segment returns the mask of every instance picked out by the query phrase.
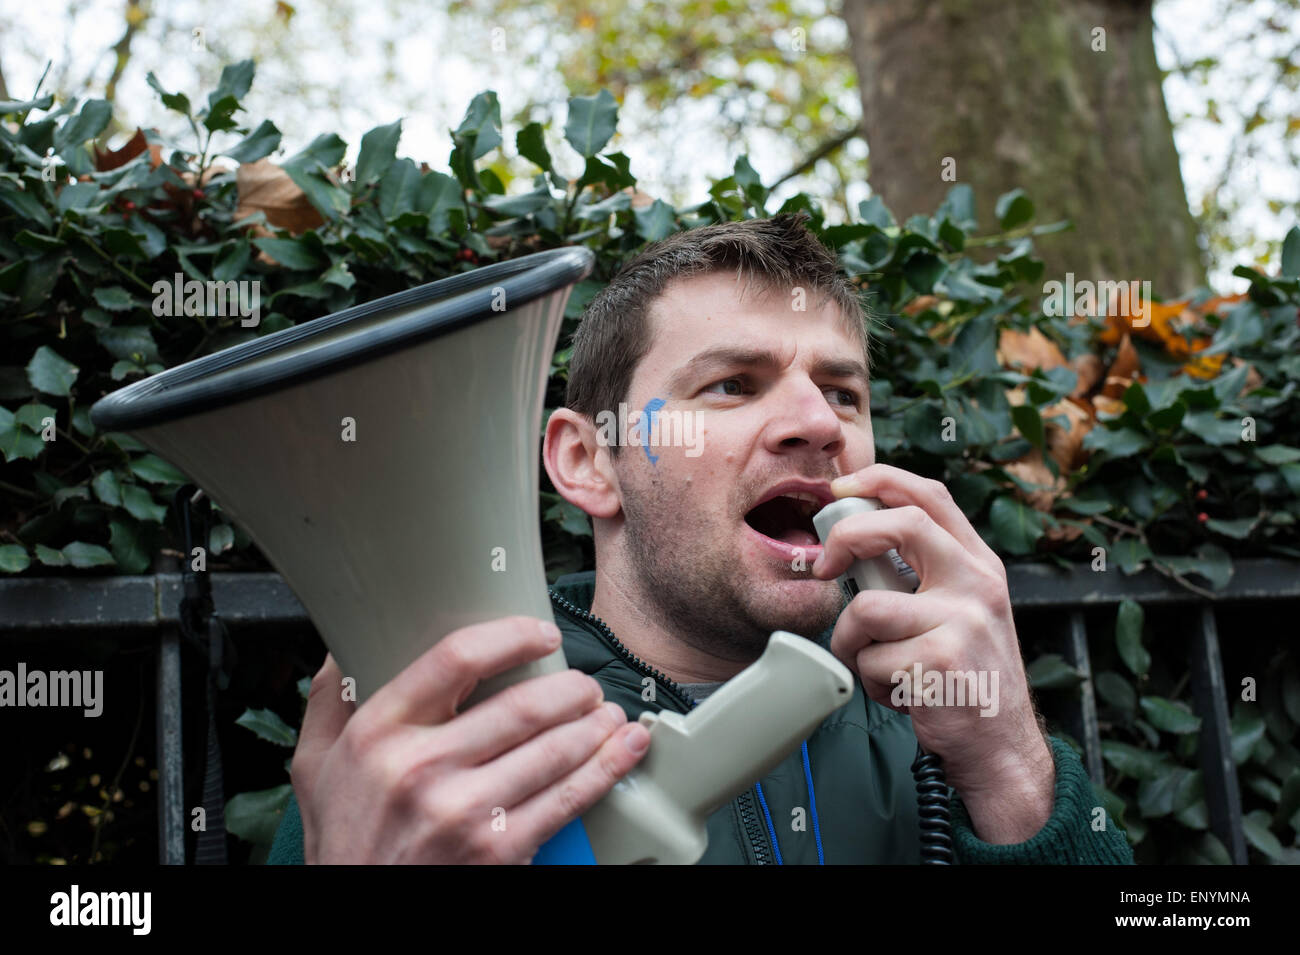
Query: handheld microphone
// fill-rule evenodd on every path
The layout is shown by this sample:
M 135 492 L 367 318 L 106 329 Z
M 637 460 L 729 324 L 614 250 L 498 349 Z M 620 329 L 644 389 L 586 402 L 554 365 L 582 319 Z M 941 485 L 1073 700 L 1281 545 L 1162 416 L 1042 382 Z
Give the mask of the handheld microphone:
M 920 826 L 920 856 L 923 864 L 950 865 L 954 859 L 950 812 L 950 800 L 942 763 L 938 756 L 927 752 L 918 744 L 916 757 L 911 767 L 917 789 Z M 837 580 L 848 601 L 864 590 L 890 590 L 911 594 L 919 588 L 920 580 L 914 569 L 904 561 L 895 548 L 875 557 L 855 560 Z M 835 524 L 853 515 L 885 509 L 878 499 L 849 497 L 832 502 L 813 516 L 813 524 L 823 545 Z
M 847 600 L 851 600 L 861 590 L 891 590 L 913 594 L 921 583 L 914 569 L 902 560 L 896 549 L 892 549 L 874 558 L 855 560 L 838 580 Z M 812 519 L 819 538 L 823 543 L 827 540 L 834 525 L 844 519 L 854 515 L 883 509 L 881 502 L 873 498 L 856 498 L 850 497 L 835 501 L 821 509 Z

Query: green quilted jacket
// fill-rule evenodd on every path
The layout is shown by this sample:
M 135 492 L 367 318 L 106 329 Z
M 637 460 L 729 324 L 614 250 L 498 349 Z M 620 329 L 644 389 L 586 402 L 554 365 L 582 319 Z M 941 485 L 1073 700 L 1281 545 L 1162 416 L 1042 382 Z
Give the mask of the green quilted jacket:
M 708 819 L 709 845 L 699 864 L 904 864 L 919 863 L 919 829 L 915 785 L 910 769 L 917 748 L 910 718 L 870 701 L 856 677 L 853 699 L 827 717 L 801 747 L 789 754 L 777 768 Z M 956 862 L 962 864 L 1132 864 L 1133 857 L 1124 834 L 1109 815 L 1101 832 L 1094 828 L 1094 808 L 1102 805 L 1077 755 L 1069 745 L 1053 737 L 1050 741 L 1056 766 L 1055 801 L 1051 817 L 1041 831 L 1024 843 L 998 846 L 982 842 L 973 832 L 967 811 L 955 794 L 951 801 Z M 561 578 L 551 590 L 555 621 L 562 631 L 568 663 L 601 683 L 607 700 L 618 702 L 633 720 L 646 708 L 686 713 L 695 703 L 687 691 L 631 654 L 603 622 L 588 613 L 594 595 L 594 574 L 588 572 Z M 278 830 L 268 864 L 303 864 L 302 822 L 296 803 L 291 799 Z M 654 679 L 655 701 L 642 700 L 643 679 Z M 817 641 L 828 648 L 831 632 L 828 628 Z

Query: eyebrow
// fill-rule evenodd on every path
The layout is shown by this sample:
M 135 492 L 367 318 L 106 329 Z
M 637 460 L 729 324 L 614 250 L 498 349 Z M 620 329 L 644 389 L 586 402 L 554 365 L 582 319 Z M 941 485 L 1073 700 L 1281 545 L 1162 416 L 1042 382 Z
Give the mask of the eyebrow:
M 736 367 L 776 369 L 783 363 L 774 351 L 767 349 L 754 349 L 731 346 L 718 346 L 698 353 L 674 371 L 668 379 L 667 390 L 670 395 L 675 394 L 690 383 L 706 374 Z M 859 360 L 839 358 L 821 358 L 814 363 L 812 370 L 816 376 L 843 379 L 856 379 L 866 391 L 870 382 L 866 366 Z

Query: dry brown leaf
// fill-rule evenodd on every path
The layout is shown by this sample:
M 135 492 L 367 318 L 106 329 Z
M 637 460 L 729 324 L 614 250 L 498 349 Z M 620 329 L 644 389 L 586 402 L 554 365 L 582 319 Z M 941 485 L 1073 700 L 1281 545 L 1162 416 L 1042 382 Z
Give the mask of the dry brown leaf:
M 918 314 L 938 304 L 939 298 L 933 295 L 922 295 L 914 299 L 901 309 L 903 313 L 910 316 Z
M 1139 356 L 1129 336 L 1125 334 L 1121 339 L 1115 360 L 1107 371 L 1102 394 L 1111 398 L 1119 398 L 1138 375 L 1139 367 Z
M 1039 511 L 1048 512 L 1055 500 L 1067 485 L 1064 477 L 1054 477 L 1048 468 L 1040 451 L 1035 447 L 1030 453 L 1020 459 L 1002 465 L 1004 470 L 1025 482 L 1042 486 L 1037 491 L 1027 492 L 1017 488 L 1016 494 L 1030 506 Z
M 1028 483 L 1040 485 L 1039 489 L 1033 492 L 1026 492 L 1017 487 L 1015 491 L 1016 496 L 1033 508 L 1044 513 L 1050 513 L 1052 506 L 1065 490 L 1067 482 L 1064 476 L 1054 477 L 1048 468 L 1039 449 L 1033 449 L 1029 454 L 1019 460 L 1002 465 L 1003 470 Z M 1077 538 L 1083 531 L 1079 528 L 1061 525 L 1055 528 L 1046 527 L 1044 538 L 1047 543 L 1069 542 Z
M 1036 369 L 1048 370 L 1052 368 L 1066 366 L 1067 362 L 1057 345 L 1036 328 L 1031 327 L 1028 333 L 1024 333 L 1011 329 L 1003 329 L 1000 334 L 998 346 L 998 357 L 1004 367 L 1020 366 L 1026 373 Z
M 1083 438 L 1092 428 L 1092 416 L 1069 399 L 1064 399 L 1043 410 L 1043 420 L 1047 428 L 1048 453 L 1056 463 L 1062 474 L 1069 474 L 1088 460 L 1088 452 L 1083 450 Z M 1071 423 L 1069 431 L 1047 419 L 1063 416 Z
M 1235 367 L 1247 366 L 1247 371 L 1246 380 L 1241 390 L 1237 396 L 1240 397 L 1257 388 L 1263 383 L 1262 377 L 1253 366 L 1248 364 L 1244 359 L 1236 357 L 1232 359 Z
M 630 186 L 621 191 L 631 194 L 631 207 L 635 209 L 643 208 L 652 205 L 655 198 Z
M 137 157 L 147 149 L 150 153 L 150 167 L 155 168 L 162 163 L 162 148 L 160 144 L 149 144 L 142 129 L 137 128 L 135 134 L 122 146 L 116 150 L 101 151 L 94 147 L 95 166 L 98 171 L 109 171 L 119 168 Z
M 1101 393 L 1091 398 L 1096 415 L 1119 416 L 1125 409 L 1124 403 L 1117 398 L 1113 398 Z
M 1084 529 L 1076 526 L 1059 524 L 1054 527 L 1049 525 L 1044 531 L 1044 539 L 1048 544 L 1069 543 L 1082 535 Z M 1089 524 L 1092 520 L 1083 517 L 1079 522 Z
M 237 187 L 238 201 L 234 216 L 235 222 L 261 210 L 271 225 L 297 235 L 323 224 L 324 219 L 285 171 L 268 160 L 264 159 L 253 163 L 240 164 L 237 173 Z M 259 226 L 254 230 L 257 235 L 269 235 L 270 231 Z
M 1074 398 L 1081 398 L 1089 393 L 1103 377 L 1104 371 L 1104 365 L 1099 356 L 1093 353 L 1085 353 L 1077 357 L 1071 362 L 1071 366 L 1077 375 L 1077 385 L 1070 395 Z
M 1045 434 L 1049 456 L 1056 462 L 1062 475 L 1068 475 L 1085 462 L 1090 455 L 1082 449 L 1082 441 L 1094 424 L 1092 416 L 1077 404 L 1068 398 L 1041 410 L 1041 415 L 1046 425 Z M 1068 430 L 1047 420 L 1057 416 L 1066 416 L 1070 426 Z

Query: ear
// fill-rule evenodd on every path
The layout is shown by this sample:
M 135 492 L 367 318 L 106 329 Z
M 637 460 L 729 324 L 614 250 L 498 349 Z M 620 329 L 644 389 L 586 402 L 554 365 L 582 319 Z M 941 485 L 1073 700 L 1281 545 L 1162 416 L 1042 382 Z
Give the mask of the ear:
M 598 440 L 594 422 L 567 407 L 559 407 L 552 413 L 546 424 L 543 448 L 543 463 L 552 483 L 563 498 L 594 518 L 613 519 L 621 510 L 621 495 L 613 468 L 610 448 Z

